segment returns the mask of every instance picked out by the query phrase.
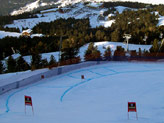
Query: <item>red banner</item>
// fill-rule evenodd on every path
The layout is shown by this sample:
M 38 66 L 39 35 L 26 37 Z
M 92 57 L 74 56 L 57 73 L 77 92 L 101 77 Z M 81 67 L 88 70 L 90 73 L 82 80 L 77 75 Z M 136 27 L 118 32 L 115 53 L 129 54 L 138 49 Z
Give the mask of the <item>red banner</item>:
M 29 105 L 32 106 L 32 98 L 29 96 L 25 96 L 25 105 Z
M 136 102 L 128 102 L 128 112 L 137 112 L 136 106 Z

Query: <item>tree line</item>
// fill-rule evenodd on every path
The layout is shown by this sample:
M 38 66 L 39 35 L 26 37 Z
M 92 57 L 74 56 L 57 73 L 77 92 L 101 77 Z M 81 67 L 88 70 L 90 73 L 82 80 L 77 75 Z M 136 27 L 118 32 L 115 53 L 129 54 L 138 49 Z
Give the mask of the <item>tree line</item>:
M 96 47 L 92 41 L 91 43 L 89 43 L 88 47 L 84 53 L 84 60 L 87 61 L 118 61 L 137 60 L 156 60 L 160 58 L 164 58 L 164 54 L 159 52 L 155 52 L 154 53 L 153 48 L 156 48 L 156 50 L 159 50 L 159 45 L 153 45 L 153 46 L 149 51 L 143 50 L 145 51 L 141 51 L 141 48 L 138 49 L 138 53 L 136 50 L 128 51 L 125 50 L 125 49 L 120 46 L 117 46 L 113 54 L 112 51 L 113 52 L 110 47 L 104 47 L 105 50 L 104 53 L 101 53 L 97 46 Z M 16 59 L 15 59 L 11 56 L 10 56 L 5 60 L 6 64 L 5 66 L 0 60 L 0 74 L 5 73 L 13 72 L 17 72 L 29 70 L 34 70 L 43 68 L 47 68 L 51 69 L 51 68 L 63 65 L 75 64 L 81 62 L 81 58 L 78 55 L 79 52 L 73 52 L 75 53 L 71 54 L 72 57 L 70 57 L 63 59 L 59 59 L 58 63 L 57 61 L 53 55 L 51 55 L 49 62 L 47 59 L 43 59 L 41 55 L 37 53 L 33 53 L 31 56 L 31 61 L 32 62 L 28 63 L 24 60 L 23 56 L 21 56 Z M 70 54 L 66 54 L 68 55 L 63 55 L 63 57 L 69 56 Z M 161 50 L 164 50 L 164 46 L 163 47 L 162 45 Z M 130 55 L 130 56 L 126 54 L 129 53 Z

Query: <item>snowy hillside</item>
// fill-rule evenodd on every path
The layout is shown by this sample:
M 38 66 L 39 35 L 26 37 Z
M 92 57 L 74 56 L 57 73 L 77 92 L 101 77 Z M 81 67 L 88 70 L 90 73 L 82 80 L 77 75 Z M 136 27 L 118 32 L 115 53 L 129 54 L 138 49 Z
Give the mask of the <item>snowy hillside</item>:
M 37 14 L 37 18 L 33 18 L 25 19 L 14 20 L 13 24 L 8 24 L 4 27 L 15 28 L 19 28 L 21 32 L 22 30 L 22 28 L 28 28 L 32 29 L 35 26 L 41 22 L 50 22 L 56 20 L 60 18 L 65 18 L 63 19 L 72 18 L 78 19 L 89 18 L 90 20 L 90 24 L 92 28 L 98 27 L 100 26 L 109 27 L 116 21 L 109 18 L 115 14 L 113 14 L 111 13 L 106 16 L 103 15 L 103 13 L 109 9 L 101 7 L 102 4 L 100 3 L 90 3 L 86 5 L 82 3 L 79 3 L 77 4 L 70 6 L 63 7 L 61 11 L 59 8 L 55 8 L 41 11 L 40 14 Z M 114 8 L 120 13 L 127 9 L 135 10 L 137 9 L 133 9 L 126 7 L 122 6 L 118 6 Z M 162 16 L 160 16 L 158 26 L 164 25 L 164 17 Z
M 7 37 L 19 37 L 23 34 L 21 33 L 14 32 L 0 31 L 0 32 L 0 39 Z M 40 34 L 33 34 L 32 33 L 31 38 L 36 37 L 42 37 L 44 35 Z
M 12 32 L 0 31 L 0 39 L 1 39 L 8 36 L 9 37 L 18 37 L 22 34 L 20 33 Z
M 25 7 L 21 7 L 19 10 L 15 10 L 10 14 L 12 15 L 16 15 L 21 14 L 25 12 L 29 12 L 32 11 L 37 8 L 48 5 L 48 3 L 44 3 L 39 0 L 38 0 L 34 2 L 26 5 Z M 50 6 L 52 4 L 51 2 Z
M 22 7 L 18 10 L 14 10 L 11 14 L 12 15 L 16 15 L 21 14 L 25 12 L 28 12 L 40 7 L 45 6 L 56 4 L 59 4 L 59 7 L 63 7 L 77 3 L 82 2 L 98 2 L 96 3 L 103 2 L 113 2 L 120 1 L 125 2 L 123 1 L 138 2 L 152 4 L 164 4 L 164 1 L 160 0 L 155 0 L 157 1 L 151 0 L 93 0 L 95 1 L 91 0 L 58 0 L 58 2 L 51 2 L 49 3 L 43 2 L 40 0 L 36 0 L 36 1 L 30 4 L 25 5 L 27 6 Z
M 160 123 L 164 122 L 164 113 L 163 109 L 164 105 L 163 101 L 164 95 L 164 80 L 163 76 L 164 72 L 164 63 L 141 63 L 115 62 L 111 62 L 107 64 L 94 66 L 77 70 L 72 71 L 68 73 L 57 76 L 56 77 L 46 78 L 35 84 L 11 91 L 3 95 L 0 95 L 0 121 L 3 123 L 53 123 L 55 122 L 60 123 Z M 33 104 L 34 110 L 34 115 L 33 115 L 31 106 L 26 106 L 26 115 L 25 112 L 24 99 L 24 95 L 31 96 Z M 136 112 L 129 112 L 129 121 L 128 118 L 128 102 L 136 102 L 136 106 L 138 115 L 138 121 L 136 118 Z M 81 80 L 81 75 L 85 76 L 85 80 Z M 18 74 L 20 77 L 22 76 Z
M 126 2 L 124 1 L 135 2 L 145 3 L 152 4 L 164 4 L 164 1 L 160 0 L 155 0 L 157 1 L 151 0 L 93 0 L 95 1 L 91 0 L 59 0 L 58 3 L 61 3 L 62 8 L 63 7 L 68 5 L 73 4 L 80 2 L 115 2 L 119 1 Z
M 62 7 L 63 11 L 67 11 L 63 13 L 60 13 L 58 8 L 48 10 L 44 11 L 41 11 L 41 14 L 37 14 L 38 18 L 34 18 L 26 19 L 15 20 L 13 24 L 6 25 L 6 27 L 12 27 L 19 28 L 22 32 L 22 28 L 28 28 L 32 29 L 35 25 L 41 22 L 50 22 L 60 18 L 64 18 L 66 19 L 71 17 L 74 18 L 78 19 L 87 18 L 89 17 L 90 19 L 90 23 L 92 27 L 100 26 L 101 25 L 107 27 L 111 26 L 111 24 L 115 21 L 113 20 L 108 20 L 108 18 L 104 18 L 104 20 L 99 20 L 98 17 L 102 15 L 100 14 L 107 10 L 107 9 L 102 8 L 98 9 L 98 8 L 93 10 L 81 3 L 74 5 L 72 9 L 72 6 L 63 8 Z M 121 10 L 122 12 L 122 9 Z

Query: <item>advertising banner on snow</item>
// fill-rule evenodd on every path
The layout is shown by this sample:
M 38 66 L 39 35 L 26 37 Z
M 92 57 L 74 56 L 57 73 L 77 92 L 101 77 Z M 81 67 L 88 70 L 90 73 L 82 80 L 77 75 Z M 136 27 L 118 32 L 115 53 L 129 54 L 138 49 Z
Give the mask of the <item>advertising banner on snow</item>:
M 129 118 L 129 112 L 136 112 L 136 119 L 138 119 L 137 113 L 136 102 L 128 102 L 128 120 Z
M 31 106 L 32 108 L 33 116 L 34 114 L 34 113 L 32 101 L 32 97 L 28 96 L 24 96 L 25 100 L 25 115 L 26 113 L 26 106 Z

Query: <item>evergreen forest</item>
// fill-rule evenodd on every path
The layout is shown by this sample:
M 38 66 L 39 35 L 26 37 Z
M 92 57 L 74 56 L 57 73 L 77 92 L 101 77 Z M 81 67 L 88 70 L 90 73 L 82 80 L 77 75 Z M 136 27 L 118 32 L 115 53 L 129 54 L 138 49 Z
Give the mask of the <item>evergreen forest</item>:
M 160 16 L 164 16 L 164 5 L 150 5 L 138 3 L 122 2 L 109 2 L 103 4 L 103 7 L 108 8 L 108 10 L 104 12 L 104 16 L 108 15 L 109 13 L 113 13 L 114 16 L 109 17 L 108 20 L 115 20 L 111 27 L 106 28 L 102 26 L 94 28 L 91 28 L 90 22 L 89 18 L 77 19 L 73 18 L 63 19 L 61 18 L 57 20 L 53 21 L 49 23 L 45 22 L 40 23 L 33 28 L 33 33 L 40 33 L 44 35 L 43 37 L 34 37 L 34 38 L 22 36 L 18 38 L 12 37 L 6 37 L 0 40 L 0 61 L 7 57 L 13 55 L 13 50 L 17 53 L 21 54 L 21 57 L 15 62 L 12 57 L 9 57 L 7 62 L 8 66 L 7 72 L 20 71 L 30 69 L 28 68 L 35 69 L 42 68 L 48 66 L 54 66 L 58 65 L 52 55 L 50 63 L 45 59 L 41 59 L 41 56 L 38 54 L 59 51 L 61 47 L 62 52 L 60 61 L 66 61 L 67 59 L 67 63 L 75 63 L 80 61 L 80 59 L 77 55 L 80 47 L 90 42 L 88 49 L 85 53 L 85 60 L 99 59 L 103 59 L 104 56 L 106 60 L 111 60 L 111 52 L 110 48 L 106 49 L 106 52 L 103 54 L 100 53 L 97 48 L 93 46 L 94 42 L 108 41 L 121 42 L 125 42 L 124 34 L 130 34 L 131 38 L 129 39 L 129 43 L 138 44 L 151 44 L 152 48 L 148 51 L 144 51 L 144 53 L 136 53 L 136 51 L 130 51 L 131 56 L 141 56 L 141 54 L 146 56 L 150 53 L 164 53 L 164 44 L 160 45 L 163 38 L 164 30 L 164 26 L 158 26 L 158 19 Z M 6 15 L 8 16 L 0 16 L 0 29 L 3 30 L 10 31 L 19 32 L 19 30 L 14 28 L 5 28 L 3 25 L 14 22 L 12 20 L 32 17 L 36 17 L 36 12 L 35 14 L 27 13 L 21 15 L 15 16 Z M 120 13 L 114 9 L 115 6 L 123 6 L 131 8 L 135 8 L 133 10 L 128 9 Z M 32 62 L 30 65 L 23 61 L 22 56 L 26 56 L 28 55 L 32 55 Z M 118 56 L 122 51 L 121 56 L 125 56 L 125 50 L 120 47 L 119 46 L 113 56 Z M 5 71 L 2 64 L 4 63 L 0 62 L 0 72 Z M 17 65 L 27 66 L 23 69 Z M 60 48 L 61 39 L 62 41 L 62 45 Z M 118 60 L 116 57 L 112 60 Z M 12 68 L 13 65 L 16 68 Z M 74 60 L 68 61 L 70 59 Z

